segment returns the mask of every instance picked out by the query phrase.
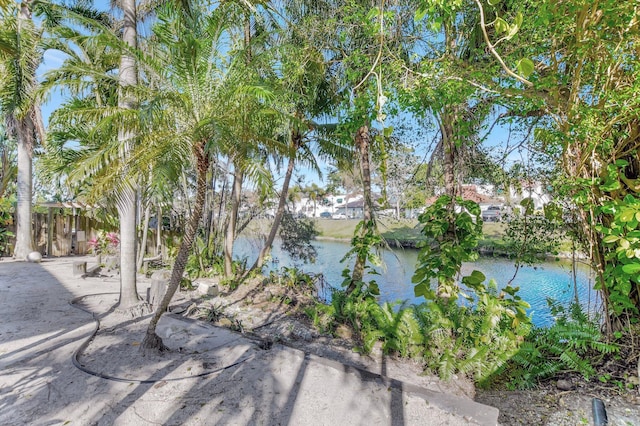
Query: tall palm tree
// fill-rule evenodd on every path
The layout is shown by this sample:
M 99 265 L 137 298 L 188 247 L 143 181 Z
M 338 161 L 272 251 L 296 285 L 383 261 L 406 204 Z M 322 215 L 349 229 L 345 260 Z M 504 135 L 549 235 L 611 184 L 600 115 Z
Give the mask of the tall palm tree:
M 329 132 L 336 127 L 317 124 L 313 120 L 330 112 L 335 105 L 335 81 L 320 51 L 314 48 L 298 35 L 299 29 L 294 27 L 280 33 L 285 33 L 284 41 L 274 49 L 276 61 L 279 65 L 277 76 L 272 84 L 277 87 L 280 94 L 279 107 L 288 117 L 284 125 L 284 137 L 287 141 L 284 156 L 287 160 L 287 166 L 273 223 L 266 240 L 255 262 L 248 272 L 262 267 L 273 243 L 284 214 L 292 176 L 296 165 L 303 164 L 320 174 L 317 157 L 332 157 L 341 149 L 347 151 L 332 138 Z M 316 145 L 314 154 L 312 148 L 312 142 Z
M 119 197 L 117 207 L 120 224 L 120 291 L 119 308 L 125 310 L 130 309 L 139 304 L 136 281 L 136 253 L 137 235 L 136 231 L 137 193 L 137 186 L 135 181 L 129 180 L 125 173 L 125 184 Z M 136 0 L 121 0 L 120 4 L 122 9 L 123 17 L 122 41 L 131 51 L 124 51 L 121 56 L 119 70 L 119 81 L 121 90 L 118 97 L 118 106 L 122 109 L 135 110 L 137 101 L 127 88 L 136 86 L 138 79 L 135 59 L 132 53 L 138 46 L 137 23 L 138 25 Z M 122 160 L 126 163 L 134 146 L 136 135 L 132 128 L 121 128 L 118 133 L 118 139 L 122 147 L 121 152 Z
M 104 205 L 115 205 L 120 227 L 120 295 L 118 306 L 121 311 L 137 315 L 146 310 L 138 295 L 136 279 L 137 211 L 137 186 L 144 172 L 129 169 L 128 161 L 136 141 L 138 124 L 135 89 L 138 77 L 134 57 L 137 47 L 137 23 L 135 1 L 123 0 L 120 4 L 122 11 L 121 27 L 106 15 L 91 10 L 78 8 L 68 13 L 83 27 L 69 27 L 61 31 L 57 49 L 66 53 L 66 59 L 60 68 L 47 72 L 45 88 L 63 86 L 74 95 L 62 108 L 54 113 L 51 120 L 55 131 L 54 143 L 47 154 L 46 163 L 52 172 L 68 172 L 68 183 L 76 188 L 76 193 L 93 202 L 109 199 Z M 66 146 L 69 142 L 76 143 L 72 149 Z
M 278 141 L 273 138 L 273 128 L 278 128 L 278 116 L 272 116 L 270 120 L 264 120 L 263 111 L 272 109 L 254 96 L 259 93 L 245 93 L 236 98 L 238 102 L 235 111 L 235 140 L 241 142 L 228 145 L 225 151 L 233 167 L 230 202 L 226 226 L 223 251 L 225 277 L 231 277 L 233 273 L 232 253 L 238 230 L 238 218 L 242 197 L 242 188 L 246 179 L 255 180 L 260 188 L 272 187 L 271 178 L 265 163 L 266 154 L 274 149 L 283 151 Z M 262 74 L 269 72 L 271 58 L 265 52 L 265 31 L 262 20 L 255 13 L 251 15 L 245 7 L 233 9 L 235 20 L 243 24 L 235 29 L 238 34 L 238 54 L 237 67 L 243 67 L 243 83 L 251 85 L 256 83 L 264 86 Z M 261 32 L 263 36 L 255 36 Z
M 180 284 L 187 260 L 201 221 L 207 188 L 207 175 L 212 158 L 218 153 L 237 143 L 235 129 L 237 112 L 249 94 L 256 91 L 245 85 L 243 74 L 244 59 L 232 56 L 230 61 L 226 55 L 234 46 L 227 45 L 230 39 L 226 37 L 230 20 L 224 5 L 212 10 L 192 5 L 188 8 L 179 9 L 169 5 L 157 9 L 158 23 L 153 27 L 154 35 L 140 61 L 143 71 L 154 83 L 146 92 L 140 108 L 149 120 L 141 132 L 141 147 L 133 152 L 131 166 L 154 164 L 158 158 L 175 158 L 184 169 L 192 168 L 196 175 L 195 199 L 173 268 L 167 292 L 157 308 L 147 330 L 141 349 L 143 353 L 166 349 L 155 330 L 160 317 L 166 310 L 173 295 Z
M 42 30 L 37 28 L 32 20 L 32 4 L 30 0 L 26 0 L 19 4 L 11 4 L 1 10 L 2 29 L 0 31 L 0 110 L 5 118 L 8 133 L 16 138 L 17 144 L 17 222 L 16 243 L 14 251 L 15 258 L 24 260 L 33 249 L 31 216 L 32 210 L 32 163 L 33 151 L 38 141 L 44 139 L 44 129 L 36 96 L 36 90 L 38 86 L 36 71 L 43 58 Z

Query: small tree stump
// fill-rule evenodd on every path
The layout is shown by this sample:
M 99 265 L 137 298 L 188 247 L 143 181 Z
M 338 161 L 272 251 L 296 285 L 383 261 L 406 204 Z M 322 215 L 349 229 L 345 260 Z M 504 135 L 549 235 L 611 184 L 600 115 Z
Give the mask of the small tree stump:
M 73 276 L 81 276 L 86 274 L 87 261 L 74 261 L 73 264 Z
M 166 292 L 171 276 L 171 271 L 165 270 L 161 270 L 153 273 L 151 277 L 151 285 L 149 294 L 148 301 L 154 312 L 160 303 Z
M 220 278 L 199 278 L 192 283 L 197 286 L 197 290 L 200 294 L 205 295 L 213 296 L 215 297 L 219 295 L 219 284 Z

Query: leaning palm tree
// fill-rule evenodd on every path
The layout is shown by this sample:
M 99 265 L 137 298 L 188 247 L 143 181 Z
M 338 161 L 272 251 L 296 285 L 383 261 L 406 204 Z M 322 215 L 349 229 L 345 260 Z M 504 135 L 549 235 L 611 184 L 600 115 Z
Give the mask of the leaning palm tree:
M 236 116 L 248 94 L 259 92 L 246 86 L 243 76 L 243 62 L 232 55 L 230 61 L 226 55 L 234 47 L 224 44 L 233 39 L 226 37 L 230 21 L 224 4 L 213 10 L 191 5 L 180 8 L 165 6 L 157 9 L 158 23 L 153 27 L 154 35 L 140 59 L 142 70 L 151 82 L 140 106 L 143 116 L 148 118 L 140 132 L 142 149 L 134 150 L 131 164 L 132 168 L 155 163 L 159 159 L 175 158 L 183 168 L 195 170 L 196 179 L 195 199 L 175 261 L 166 293 L 156 310 L 147 330 L 141 349 L 144 353 L 166 350 L 162 340 L 155 332 L 158 321 L 167 308 L 172 297 L 179 286 L 202 216 L 207 187 L 207 175 L 212 158 L 221 151 L 228 148 L 235 137 Z
M 33 152 L 38 140 L 44 140 L 44 129 L 36 96 L 36 91 L 38 84 L 36 70 L 42 61 L 44 52 L 43 43 L 43 31 L 37 27 L 31 19 L 32 5 L 30 1 L 24 1 L 19 4 L 10 4 L 0 10 L 0 21 L 2 25 L 0 32 L 0 110 L 5 117 L 8 133 L 16 139 L 18 151 L 17 160 L 18 167 L 17 176 L 17 222 L 16 243 L 13 257 L 24 260 L 33 249 L 31 217 L 32 207 L 32 160 Z
M 274 49 L 279 69 L 274 84 L 280 94 L 279 108 L 283 110 L 287 118 L 284 123 L 282 136 L 286 142 L 286 149 L 283 154 L 287 161 L 286 169 L 273 223 L 265 242 L 255 262 L 245 275 L 254 270 L 261 268 L 271 249 L 284 214 L 288 198 L 291 180 L 295 167 L 301 164 L 320 174 L 318 158 L 327 159 L 347 155 L 348 149 L 340 145 L 336 139 L 332 137 L 332 131 L 336 126 L 318 124 L 314 120 L 330 113 L 335 105 L 335 81 L 320 50 L 314 48 L 298 35 L 298 28 L 290 28 L 283 32 L 285 41 Z

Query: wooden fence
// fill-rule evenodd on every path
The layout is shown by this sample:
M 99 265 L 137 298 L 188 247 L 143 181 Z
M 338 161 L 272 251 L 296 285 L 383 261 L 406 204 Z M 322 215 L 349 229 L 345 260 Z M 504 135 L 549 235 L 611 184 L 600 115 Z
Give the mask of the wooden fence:
M 43 256 L 52 257 L 68 256 L 73 254 L 78 255 L 90 254 L 89 240 L 96 237 L 100 230 L 118 232 L 94 218 L 88 216 L 82 211 L 74 215 L 70 209 L 56 208 L 49 208 L 47 213 L 34 213 L 32 221 L 34 250 L 40 252 Z M 156 252 L 157 239 L 155 230 L 149 228 L 147 242 L 147 253 L 153 256 Z M 162 254 L 166 257 L 166 248 L 167 240 L 174 237 L 170 232 L 162 232 L 161 247 Z M 15 237 L 9 239 L 8 248 L 0 256 L 12 256 L 15 245 Z M 15 234 L 15 218 L 14 216 L 13 224 L 7 229 Z

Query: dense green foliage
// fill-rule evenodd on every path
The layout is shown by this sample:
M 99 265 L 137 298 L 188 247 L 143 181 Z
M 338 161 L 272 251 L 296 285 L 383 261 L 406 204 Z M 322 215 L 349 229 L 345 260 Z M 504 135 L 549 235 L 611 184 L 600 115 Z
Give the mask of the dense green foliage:
M 454 199 L 448 195 L 439 197 L 419 218 L 422 228 L 422 232 L 427 239 L 420 251 L 417 268 L 412 280 L 415 285 L 415 296 L 423 296 L 429 300 L 434 300 L 437 296 L 431 288 L 431 279 L 436 279 L 438 284 L 437 292 L 440 297 L 451 298 L 455 301 L 458 297 L 458 290 L 456 280 L 463 262 L 476 260 L 478 255 L 475 249 L 482 234 L 482 222 L 480 218 L 480 209 L 477 203 L 459 198 Z M 455 210 L 462 210 L 458 214 Z
M 13 217 L 11 205 L 9 199 L 0 198 L 0 255 L 1 257 L 8 248 L 9 239 L 14 236 L 12 232 L 8 230 L 9 225 L 13 222 Z
M 296 261 L 300 260 L 305 263 L 309 262 L 313 263 L 315 261 L 317 254 L 315 247 L 311 244 L 311 240 L 318 235 L 314 221 L 307 218 L 295 218 L 290 214 L 285 214 L 282 219 L 281 228 L 279 233 L 282 240 L 281 247 L 285 251 Z
M 518 289 L 507 285 L 499 293 L 495 281 L 485 284 L 486 277 L 480 271 L 473 271 L 470 275 L 461 277 L 462 288 L 457 285 L 462 262 L 471 260 L 477 257 L 475 250 L 482 232 L 479 206 L 475 203 L 458 199 L 452 208 L 453 198 L 443 195 L 419 217 L 428 243 L 420 251 L 417 268 L 413 278 L 416 296 L 423 296 L 427 301 L 418 311 L 429 340 L 426 359 L 429 367 L 437 371 L 443 377 L 449 377 L 456 371 L 470 374 L 478 380 L 486 378 L 512 356 L 530 330 L 530 320 L 524 310 L 530 306 L 517 295 Z M 432 289 L 431 278 L 437 281 L 437 289 Z
M 541 381 L 549 379 L 559 373 L 578 373 L 588 382 L 596 373 L 596 368 L 606 355 L 614 354 L 619 351 L 618 344 L 607 342 L 601 332 L 599 322 L 589 318 L 582 310 L 581 306 L 575 303 L 566 309 L 553 301 L 549 301 L 553 314 L 556 318 L 555 324 L 548 328 L 534 327 L 530 334 L 506 365 L 499 369 L 486 383 L 505 381 L 510 388 L 530 388 L 535 386 Z
M 614 314 L 619 315 L 626 313 L 630 314 L 633 318 L 637 318 L 639 311 L 637 302 L 640 298 L 640 199 L 628 193 L 623 200 L 605 202 L 599 210 L 604 214 L 608 214 L 611 218 L 608 226 L 602 225 L 596 228 L 604 235 L 602 242 L 608 249 L 606 256 L 606 265 L 603 276 L 604 281 L 600 283 L 600 288 L 607 291 L 609 300 Z

